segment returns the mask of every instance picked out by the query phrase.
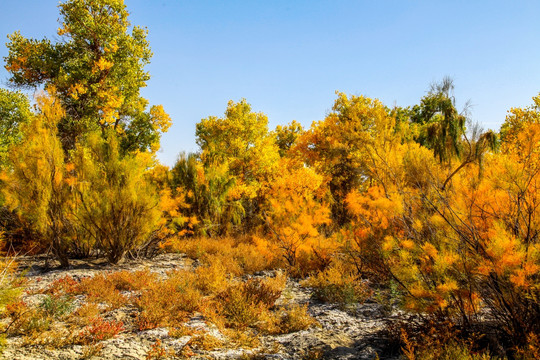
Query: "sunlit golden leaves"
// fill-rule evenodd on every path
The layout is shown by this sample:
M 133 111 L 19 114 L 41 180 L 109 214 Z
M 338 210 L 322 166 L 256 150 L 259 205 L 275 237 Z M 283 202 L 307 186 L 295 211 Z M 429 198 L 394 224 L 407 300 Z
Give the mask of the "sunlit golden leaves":
M 56 255 L 63 265 L 67 265 L 67 251 L 69 244 L 70 220 L 66 213 L 72 204 L 72 196 L 64 179 L 65 174 L 64 155 L 60 142 L 57 136 L 57 124 L 65 114 L 64 110 L 55 97 L 47 94 L 41 94 L 36 97 L 38 112 L 29 122 L 22 125 L 23 140 L 11 149 L 9 157 L 12 164 L 17 164 L 5 172 L 6 186 L 2 189 L 5 197 L 7 206 L 16 210 L 32 221 L 46 243 L 51 246 Z
M 322 177 L 309 168 L 288 168 L 283 160 L 280 175 L 269 185 L 265 197 L 269 200 L 265 212 L 265 218 L 272 231 L 275 240 L 284 251 L 284 255 L 290 265 L 295 265 L 298 254 L 303 251 L 308 252 L 312 251 L 312 247 L 317 244 L 319 235 L 318 226 L 330 223 L 329 208 L 318 195 L 323 184 Z
M 382 150 L 388 142 L 393 142 L 395 135 L 394 129 L 395 119 L 387 113 L 386 109 L 380 101 L 361 96 L 348 96 L 342 93 L 337 93 L 338 97 L 335 102 L 331 112 L 323 121 L 315 122 L 310 129 L 297 138 L 296 143 L 292 151 L 304 161 L 311 166 L 328 181 L 330 190 L 335 201 L 333 205 L 333 216 L 341 225 L 346 220 L 347 215 L 343 208 L 342 202 L 351 190 L 370 180 L 372 175 L 370 163 L 373 156 L 377 156 L 373 149 L 377 148 Z

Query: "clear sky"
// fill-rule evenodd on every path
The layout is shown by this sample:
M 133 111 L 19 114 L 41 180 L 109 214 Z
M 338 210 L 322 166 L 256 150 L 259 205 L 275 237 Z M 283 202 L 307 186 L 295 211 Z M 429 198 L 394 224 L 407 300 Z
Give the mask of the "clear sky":
M 154 56 L 148 68 L 152 78 L 142 93 L 153 104 L 162 104 L 173 119 L 173 126 L 163 137 L 159 157 L 166 165 L 172 165 L 180 151 L 196 151 L 195 123 L 210 115 L 223 115 L 228 100 L 248 99 L 255 111 L 262 111 L 268 115 L 271 128 L 295 120 L 308 127 L 312 121 L 322 119 L 332 106 L 336 90 L 378 98 L 388 105 L 408 106 L 419 102 L 431 83 L 448 75 L 454 79 L 458 107 L 469 100 L 473 103 L 472 118 L 488 128 L 497 130 L 511 107 L 527 106 L 540 90 L 540 1 L 432 1 L 260 0 L 243 1 L 165 0 L 125 0 L 132 24 L 147 27 Z M 18 29 L 26 37 L 55 39 L 58 15 L 57 0 L 0 0 L 0 36 L 7 42 L 6 35 Z M 8 75 L 3 68 L 0 72 L 0 83 L 5 86 Z M 1 46 L 0 57 L 6 56 L 7 49 Z

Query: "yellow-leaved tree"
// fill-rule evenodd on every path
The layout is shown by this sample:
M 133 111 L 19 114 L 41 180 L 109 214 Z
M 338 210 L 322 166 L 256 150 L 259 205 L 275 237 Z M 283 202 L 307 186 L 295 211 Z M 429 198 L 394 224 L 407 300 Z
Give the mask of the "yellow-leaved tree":
M 123 260 L 128 252 L 145 243 L 159 227 L 162 212 L 159 206 L 159 198 L 157 190 L 148 177 L 148 170 L 155 165 L 154 156 L 148 153 L 136 152 L 132 154 L 121 156 L 118 137 L 112 130 L 106 136 L 96 133 L 87 134 L 86 144 L 79 144 L 72 154 L 73 168 L 73 188 L 77 194 L 78 204 L 76 215 L 80 224 L 94 241 L 98 249 L 103 252 L 111 263 L 117 263 Z
M 469 327 L 480 320 L 483 308 L 488 307 L 499 325 L 510 337 L 515 345 L 524 345 L 530 333 L 538 334 L 540 314 L 537 304 L 540 297 L 540 249 L 539 245 L 540 223 L 540 146 L 540 125 L 535 121 L 537 108 L 533 108 L 512 110 L 503 129 L 510 132 L 503 139 L 500 153 L 490 152 L 486 137 L 479 135 L 475 143 L 463 138 L 483 161 L 467 162 L 459 171 L 451 173 L 452 180 L 448 182 L 448 167 L 435 160 L 431 151 L 416 144 L 405 143 L 396 145 L 395 150 L 380 153 L 376 165 L 380 176 L 373 177 L 374 183 L 366 190 L 359 189 L 347 195 L 347 207 L 354 217 L 348 237 L 355 239 L 358 262 L 399 283 L 403 291 L 406 309 L 458 322 L 462 326 Z
M 228 195 L 230 202 L 240 201 L 244 210 L 245 227 L 252 227 L 260 215 L 261 197 L 261 186 L 275 175 L 279 158 L 279 149 L 272 134 L 268 130 L 268 117 L 262 113 L 253 112 L 247 101 L 243 99 L 239 102 L 229 101 L 224 119 L 213 116 L 201 120 L 196 127 L 197 144 L 202 148 L 201 156 L 202 163 L 205 168 L 226 164 L 229 173 L 234 179 L 234 186 Z
M 333 198 L 332 207 L 332 216 L 338 226 L 345 224 L 348 220 L 349 215 L 344 205 L 344 200 L 347 194 L 353 189 L 364 186 L 370 182 L 370 176 L 369 169 L 366 163 L 369 159 L 373 142 L 384 143 L 393 136 L 395 120 L 380 101 L 371 99 L 364 96 L 354 96 L 349 97 L 343 93 L 337 93 L 338 96 L 331 111 L 323 121 L 314 122 L 311 128 L 296 139 L 296 144 L 293 150 L 299 157 L 324 177 Z
M 330 224 L 330 209 L 324 201 L 325 192 L 323 178 L 312 169 L 301 166 L 292 166 L 288 160 L 282 160 L 281 165 L 280 175 L 269 184 L 265 195 L 267 202 L 263 215 L 273 235 L 274 240 L 283 251 L 283 255 L 289 266 L 294 267 L 297 263 L 298 256 L 302 253 L 311 253 L 323 248 L 321 244 L 321 236 L 318 229 L 322 225 Z
M 45 245 L 49 247 L 60 262 L 62 266 L 68 266 L 68 254 L 73 234 L 73 219 L 69 214 L 68 210 L 73 200 L 73 194 L 65 179 L 64 153 L 57 134 L 57 125 L 64 115 L 64 110 L 57 99 L 47 94 L 41 94 L 36 97 L 38 113 L 26 123 L 21 125 L 22 141 L 11 148 L 8 160 L 15 165 L 1 173 L 5 185 L 2 189 L 6 200 L 6 205 L 28 219 L 39 234 Z

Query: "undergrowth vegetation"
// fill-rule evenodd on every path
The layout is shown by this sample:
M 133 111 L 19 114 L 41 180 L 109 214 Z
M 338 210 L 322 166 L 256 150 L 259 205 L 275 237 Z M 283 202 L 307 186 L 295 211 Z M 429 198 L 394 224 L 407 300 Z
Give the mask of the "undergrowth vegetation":
M 5 330 L 9 336 L 22 336 L 25 344 L 42 345 L 59 348 L 69 345 L 97 346 L 103 341 L 124 333 L 133 333 L 158 328 L 166 328 L 171 337 L 192 336 L 184 351 L 191 349 L 208 349 L 223 346 L 224 342 L 189 326 L 189 319 L 198 313 L 228 336 L 229 346 L 250 347 L 258 346 L 257 338 L 261 334 L 283 334 L 303 330 L 317 324 L 307 312 L 307 307 L 294 304 L 275 304 L 286 285 L 287 277 L 284 273 L 277 271 L 272 276 L 251 278 L 244 280 L 234 278 L 232 274 L 214 279 L 210 284 L 206 271 L 186 270 L 171 270 L 164 277 L 149 271 L 117 271 L 77 280 L 68 276 L 60 278 L 49 285 L 43 292 L 41 303 L 30 304 L 20 300 L 8 304 L 2 317 L 10 322 Z M 156 356 L 158 350 L 155 345 L 149 352 L 149 356 Z M 120 319 L 116 314 L 123 314 Z

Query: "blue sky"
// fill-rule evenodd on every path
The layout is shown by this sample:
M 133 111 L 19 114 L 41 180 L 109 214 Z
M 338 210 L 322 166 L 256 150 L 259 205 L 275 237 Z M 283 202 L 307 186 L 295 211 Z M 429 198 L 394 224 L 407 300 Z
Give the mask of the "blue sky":
M 540 90 L 540 1 L 317 1 L 262 1 L 219 1 L 125 0 L 132 24 L 147 27 L 154 56 L 147 69 L 153 77 L 142 91 L 152 104 L 163 104 L 175 122 L 163 139 L 159 157 L 166 165 L 172 165 L 180 151 L 195 151 L 195 123 L 210 115 L 222 116 L 228 100 L 247 99 L 256 111 L 268 114 L 270 128 L 296 120 L 308 127 L 312 121 L 323 119 L 333 104 L 336 90 L 378 98 L 388 105 L 408 106 L 419 102 L 431 83 L 447 75 L 454 79 L 458 107 L 470 99 L 473 105 L 471 117 L 487 128 L 498 129 L 510 107 L 527 106 Z M 6 35 L 16 30 L 29 37 L 54 39 L 58 25 L 57 2 L 52 0 L 0 0 L 0 36 L 7 42 Z M 4 86 L 9 75 L 1 68 L 0 81 Z M 6 56 L 7 49 L 1 46 L 0 57 Z

